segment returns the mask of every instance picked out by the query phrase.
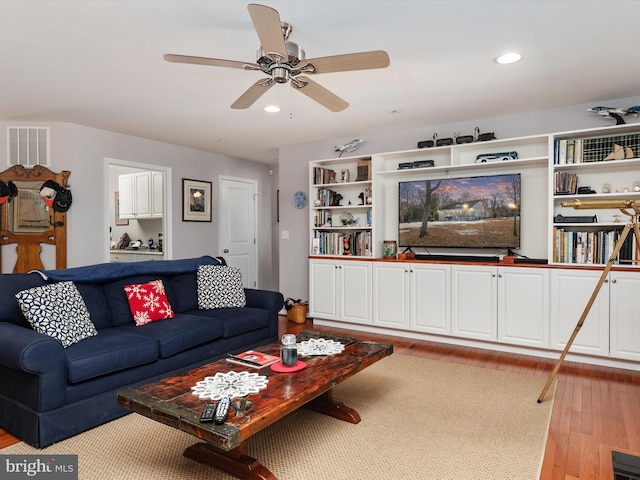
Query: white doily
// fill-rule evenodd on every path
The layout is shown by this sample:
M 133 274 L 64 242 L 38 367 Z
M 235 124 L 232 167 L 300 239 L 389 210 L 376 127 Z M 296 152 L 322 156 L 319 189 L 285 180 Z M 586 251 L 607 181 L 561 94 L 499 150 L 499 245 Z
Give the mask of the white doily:
M 239 372 L 232 371 L 227 373 L 217 372 L 213 377 L 205 377 L 203 381 L 196 382 L 196 386 L 192 387 L 193 393 L 201 398 L 209 398 L 213 400 L 218 400 L 224 397 L 232 398 L 245 396 L 249 394 L 256 393 L 266 388 L 268 383 L 267 377 L 256 374 L 258 373 L 245 371 Z
M 328 339 L 318 338 L 314 339 L 304 340 L 297 344 L 298 354 L 303 356 L 324 355 L 331 355 L 342 352 L 345 348 L 344 344 Z

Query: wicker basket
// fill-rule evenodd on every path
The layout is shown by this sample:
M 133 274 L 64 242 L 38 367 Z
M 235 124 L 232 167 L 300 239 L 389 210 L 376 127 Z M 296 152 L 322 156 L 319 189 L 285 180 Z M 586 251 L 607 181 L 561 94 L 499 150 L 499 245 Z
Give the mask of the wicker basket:
M 291 307 L 287 312 L 287 316 L 288 320 L 295 322 L 300 324 L 305 323 L 306 319 L 307 309 L 307 304 L 298 304 Z

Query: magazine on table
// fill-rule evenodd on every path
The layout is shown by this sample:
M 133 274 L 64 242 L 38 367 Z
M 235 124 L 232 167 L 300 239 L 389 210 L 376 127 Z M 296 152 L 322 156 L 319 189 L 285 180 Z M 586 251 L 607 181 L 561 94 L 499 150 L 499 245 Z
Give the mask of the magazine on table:
M 268 354 L 251 350 L 250 350 L 237 354 L 228 354 L 227 359 L 228 362 L 235 363 L 255 368 L 262 368 L 277 362 L 280 361 L 280 357 L 275 355 Z

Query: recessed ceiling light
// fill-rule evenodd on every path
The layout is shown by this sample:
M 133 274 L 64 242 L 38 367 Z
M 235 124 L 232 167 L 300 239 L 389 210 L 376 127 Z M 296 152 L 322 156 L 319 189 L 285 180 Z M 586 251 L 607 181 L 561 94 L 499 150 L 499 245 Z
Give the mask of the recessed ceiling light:
M 518 61 L 522 58 L 520 54 L 513 52 L 509 53 L 507 53 L 500 56 L 494 59 L 495 62 L 499 64 L 509 64 L 514 63 Z
M 273 105 L 269 105 L 264 108 L 264 111 L 271 113 L 276 113 L 280 111 L 280 108 L 277 106 Z

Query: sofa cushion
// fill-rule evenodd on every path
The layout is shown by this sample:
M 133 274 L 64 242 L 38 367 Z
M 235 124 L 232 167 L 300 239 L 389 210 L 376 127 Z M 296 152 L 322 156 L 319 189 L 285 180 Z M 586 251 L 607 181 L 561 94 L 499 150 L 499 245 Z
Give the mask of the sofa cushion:
M 168 277 L 176 298 L 177 303 L 172 305 L 175 313 L 184 313 L 189 311 L 198 309 L 197 276 L 195 272 L 190 273 L 175 275 Z
M 109 328 L 112 326 L 110 310 L 105 297 L 101 286 L 94 284 L 81 284 L 75 283 L 76 287 L 82 297 L 89 312 L 90 316 L 92 322 L 98 330 L 105 328 Z
M 163 276 L 153 275 L 137 275 L 128 278 L 114 281 L 103 285 L 103 289 L 111 312 L 112 320 L 114 326 L 129 324 L 134 324 L 134 320 L 129 305 L 126 293 L 123 288 L 128 285 L 146 283 L 154 280 L 161 279 L 165 287 L 165 293 L 171 306 L 176 304 L 175 295 L 169 281 Z
M 219 319 L 183 314 L 177 314 L 173 319 L 155 322 L 139 327 L 132 325 L 125 325 L 119 326 L 114 330 L 138 333 L 158 342 L 159 348 L 159 354 L 161 358 L 166 358 L 181 352 L 221 337 L 223 332 L 222 323 Z
M 0 302 L 0 322 L 13 323 L 28 328 L 32 328 L 24 316 L 18 302 L 14 300 L 14 295 L 21 291 L 38 286 L 46 285 L 46 283 L 42 276 L 36 273 L 28 274 L 24 273 L 16 274 L 0 274 L 0 292 L 7 296 Z
M 244 307 L 246 304 L 246 298 L 242 281 L 242 277 L 240 269 L 233 267 L 217 265 L 199 265 L 197 272 L 198 307 L 205 310 L 210 309 L 237 307 Z
M 162 280 L 154 280 L 150 282 L 141 284 L 126 285 L 124 288 L 132 315 L 137 326 L 141 326 L 154 321 L 166 319 L 174 317 L 174 313 L 165 293 L 165 288 Z
M 145 336 L 134 333 L 119 331 L 115 329 L 106 329 L 100 331 L 99 335 L 70 347 L 65 351 L 66 357 L 68 383 L 77 383 L 82 381 L 156 361 L 159 356 L 159 350 L 158 343 L 154 340 Z
M 198 310 L 189 313 L 191 314 L 201 316 L 214 320 L 222 321 L 222 337 L 227 338 L 269 326 L 269 312 L 263 309 L 248 307 L 242 308 L 233 308 L 206 310 Z
M 52 337 L 59 341 L 65 348 L 84 339 L 97 335 L 97 331 L 90 319 L 89 313 L 83 299 L 75 285 L 69 281 L 36 287 L 18 292 L 16 297 L 25 316 L 34 330 Z

